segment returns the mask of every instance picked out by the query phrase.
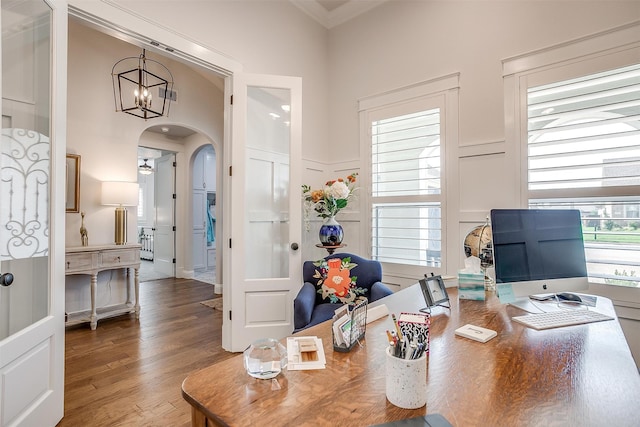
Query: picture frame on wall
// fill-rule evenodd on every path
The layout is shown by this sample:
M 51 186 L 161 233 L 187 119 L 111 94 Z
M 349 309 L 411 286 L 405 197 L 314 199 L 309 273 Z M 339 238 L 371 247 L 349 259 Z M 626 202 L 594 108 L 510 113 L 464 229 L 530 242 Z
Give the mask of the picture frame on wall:
M 79 212 L 80 182 L 80 155 L 72 154 L 66 154 L 66 176 L 65 209 L 67 213 L 75 213 Z

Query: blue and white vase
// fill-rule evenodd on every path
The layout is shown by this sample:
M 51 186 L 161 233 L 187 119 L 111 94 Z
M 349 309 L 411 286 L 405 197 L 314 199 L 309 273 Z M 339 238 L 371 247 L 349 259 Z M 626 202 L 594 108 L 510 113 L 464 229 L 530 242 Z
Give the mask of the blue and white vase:
M 319 238 L 322 245 L 327 246 L 337 246 L 341 244 L 344 236 L 343 228 L 335 219 L 332 215 L 320 228 L 319 233 Z

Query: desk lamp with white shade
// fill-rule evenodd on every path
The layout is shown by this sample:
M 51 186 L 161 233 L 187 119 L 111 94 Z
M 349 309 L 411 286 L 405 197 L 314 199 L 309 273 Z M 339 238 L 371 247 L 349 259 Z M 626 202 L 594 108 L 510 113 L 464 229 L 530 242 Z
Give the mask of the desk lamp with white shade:
M 138 206 L 138 197 L 139 187 L 137 183 L 133 182 L 117 182 L 109 181 L 102 183 L 102 205 L 117 206 L 115 210 L 115 245 L 123 245 L 127 243 L 127 211 L 125 206 Z

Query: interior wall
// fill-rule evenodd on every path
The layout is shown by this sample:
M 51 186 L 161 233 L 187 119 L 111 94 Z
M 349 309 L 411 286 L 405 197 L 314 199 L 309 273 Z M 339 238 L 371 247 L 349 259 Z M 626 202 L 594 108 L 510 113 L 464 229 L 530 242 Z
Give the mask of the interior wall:
M 519 177 L 508 175 L 509 168 L 505 159 L 505 135 L 502 60 L 613 28 L 640 18 L 640 5 L 634 1 L 600 1 L 578 2 L 556 1 L 454 1 L 400 1 L 386 3 L 351 21 L 332 29 L 329 34 L 330 128 L 330 152 L 339 152 L 342 160 L 360 160 L 359 124 L 357 110 L 359 99 L 454 73 L 460 73 L 459 141 L 456 180 L 447 183 L 446 192 L 460 204 L 459 228 L 448 229 L 448 245 L 460 246 L 460 258 L 448 266 L 447 273 L 453 275 L 463 266 L 462 240 L 467 231 L 484 222 L 489 210 L 493 208 L 518 206 Z M 361 177 L 361 181 L 365 186 L 369 177 Z
M 330 121 L 331 125 L 330 144 L 347 158 L 359 158 L 357 113 L 355 114 L 358 99 L 457 72 L 461 73 L 460 118 L 460 145 L 479 144 L 504 140 L 502 60 L 605 30 L 640 18 L 640 7 L 637 1 L 593 1 L 585 2 L 549 1 L 408 1 L 400 0 L 386 3 L 357 18 L 331 30 L 329 36 Z
M 459 142 L 454 182 L 447 183 L 446 193 L 460 206 L 458 226 L 447 229 L 447 244 L 459 247 L 459 260 L 448 264 L 447 274 L 454 276 L 463 263 L 462 241 L 467 232 L 483 222 L 492 208 L 520 207 L 520 178 L 507 159 L 514 158 L 514 148 L 505 144 L 505 120 L 502 60 L 557 45 L 640 20 L 640 4 L 636 1 L 594 1 L 582 2 L 560 1 L 400 1 L 386 3 L 355 19 L 331 30 L 329 35 L 330 135 L 331 152 L 339 152 L 344 159 L 365 162 L 360 157 L 359 126 L 357 107 L 359 99 L 454 73 L 460 73 Z M 614 299 L 624 332 L 638 364 L 640 352 L 640 313 L 620 304 Z M 632 303 L 635 308 L 640 300 L 638 291 Z M 393 278 L 385 277 L 385 282 L 396 283 Z M 368 178 L 360 177 L 365 186 Z M 410 284 L 398 281 L 401 287 Z
M 148 3 L 134 0 L 117 0 L 118 5 L 148 18 L 230 57 L 242 64 L 244 72 L 302 77 L 303 111 L 303 158 L 326 161 L 334 157 L 325 149 L 329 143 L 327 136 L 329 130 L 327 95 L 329 82 L 327 78 L 327 30 L 287 0 L 198 1 L 168 0 L 153 3 L 153 7 L 149 8 Z
M 101 182 L 108 180 L 137 182 L 137 148 L 141 135 L 147 127 L 159 124 L 179 124 L 198 130 L 214 139 L 223 140 L 223 118 L 222 91 L 199 74 L 180 63 L 147 52 L 149 58 L 158 60 L 168 67 L 174 76 L 174 89 L 178 94 L 178 102 L 172 102 L 169 117 L 154 119 L 146 121 L 120 112 L 116 113 L 110 72 L 114 63 L 127 56 L 139 56 L 141 49 L 100 33 L 71 20 L 69 25 L 68 92 L 68 129 L 67 152 L 81 155 L 80 211 L 85 211 L 85 224 L 89 232 L 89 244 L 108 244 L 113 242 L 113 208 L 100 205 L 101 191 Z M 67 214 L 66 246 L 80 246 L 80 214 Z M 136 220 L 129 215 L 128 237 L 130 242 L 135 242 Z
M 328 130 L 327 81 L 327 30 L 286 0 L 229 2 L 173 1 L 154 2 L 154 8 L 148 8 L 143 2 L 115 0 L 113 4 L 134 14 L 139 14 L 187 40 L 193 40 L 242 64 L 243 72 L 301 76 L 303 84 L 303 158 L 322 159 L 327 163 L 333 156 L 326 151 Z M 130 118 L 122 114 L 114 118 L 110 71 L 116 60 L 128 55 L 139 55 L 139 50 L 123 51 L 130 45 L 97 33 L 88 32 L 81 26 L 71 21 L 69 39 L 69 88 L 70 132 L 68 152 L 81 154 L 97 144 L 108 146 L 95 155 L 83 155 L 83 173 L 81 195 L 81 209 L 86 210 L 85 222 L 89 231 L 89 244 L 108 243 L 112 240 L 112 209 L 99 206 L 98 169 L 108 168 L 111 174 L 122 175 L 121 179 L 133 179 L 135 175 L 135 145 L 130 141 L 141 134 L 144 128 L 143 121 Z M 191 243 L 178 236 L 176 274 L 180 277 L 188 277 L 190 270 L 190 260 L 186 251 Z M 79 215 L 67 214 L 66 246 L 79 246 Z M 221 145 L 216 151 L 223 158 L 221 149 L 223 108 L 221 99 L 219 106 L 220 114 L 211 114 L 220 120 L 211 139 Z M 81 102 L 86 93 L 93 93 L 93 105 L 99 106 L 100 110 L 83 110 L 86 105 Z M 184 148 L 177 150 L 179 170 L 192 157 Z M 107 80 L 96 92 L 94 76 L 101 76 Z M 178 189 L 188 185 L 188 179 L 178 175 Z M 181 102 L 181 98 L 171 106 L 171 120 Z M 189 226 L 178 211 L 178 226 Z M 162 62 L 174 72 L 177 67 L 163 58 Z M 82 9 L 83 1 L 69 1 L 74 6 Z M 200 106 L 200 113 L 211 111 L 205 104 Z M 128 234 L 132 235 L 135 225 L 130 221 Z M 199 81 L 197 76 L 182 81 Z M 111 43 L 120 44 L 120 48 L 113 47 Z M 178 209 L 186 205 L 178 203 Z

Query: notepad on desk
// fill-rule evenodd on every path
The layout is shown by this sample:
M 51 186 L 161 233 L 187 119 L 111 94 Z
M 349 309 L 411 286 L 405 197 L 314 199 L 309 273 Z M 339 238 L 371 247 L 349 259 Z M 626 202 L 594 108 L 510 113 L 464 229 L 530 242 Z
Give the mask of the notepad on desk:
M 287 337 L 287 352 L 288 356 L 287 367 L 288 370 L 303 370 L 324 369 L 326 365 L 326 359 L 322 342 L 320 338 L 313 336 L 303 336 L 299 337 Z

